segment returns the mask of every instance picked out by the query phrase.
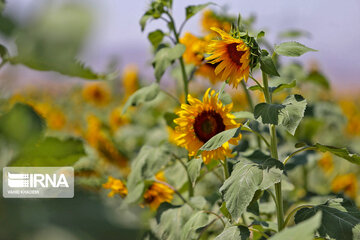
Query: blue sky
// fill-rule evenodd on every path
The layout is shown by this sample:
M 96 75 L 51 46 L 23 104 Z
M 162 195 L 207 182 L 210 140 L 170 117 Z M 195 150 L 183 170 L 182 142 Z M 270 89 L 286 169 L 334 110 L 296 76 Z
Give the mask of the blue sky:
M 335 84 L 340 84 L 344 87 L 349 83 L 359 82 L 360 72 L 360 52 L 359 48 L 360 36 L 360 0 L 337 1 L 333 0 L 318 0 L 314 1 L 294 0 L 278 0 L 274 1 L 262 0 L 253 0 L 249 1 L 239 0 L 215 1 L 219 5 L 229 5 L 229 12 L 236 15 L 240 12 L 245 18 L 253 13 L 257 15 L 257 28 L 267 30 L 267 36 L 276 43 L 280 42 L 276 38 L 276 33 L 288 29 L 299 29 L 306 30 L 312 34 L 310 39 L 298 39 L 303 43 L 320 51 L 315 53 L 309 53 L 298 59 L 306 64 L 312 61 L 318 61 L 321 67 Z M 150 48 L 147 38 L 147 33 L 162 26 L 155 22 L 151 23 L 144 33 L 140 32 L 139 20 L 151 0 L 76 0 L 94 8 L 95 24 L 82 58 L 99 70 L 104 69 L 110 57 L 114 56 L 119 59 L 122 66 L 129 63 L 137 63 L 146 73 L 151 72 L 151 67 L 147 65 L 150 58 Z M 44 3 L 60 4 L 66 2 L 65 0 L 10 0 L 8 4 L 6 11 L 17 14 L 19 19 L 26 20 L 27 16 L 37 9 Z M 174 17 L 180 23 L 184 17 L 184 7 L 190 4 L 198 4 L 206 2 L 201 0 L 174 0 Z M 190 20 L 185 29 L 194 32 L 199 32 L 199 15 Z

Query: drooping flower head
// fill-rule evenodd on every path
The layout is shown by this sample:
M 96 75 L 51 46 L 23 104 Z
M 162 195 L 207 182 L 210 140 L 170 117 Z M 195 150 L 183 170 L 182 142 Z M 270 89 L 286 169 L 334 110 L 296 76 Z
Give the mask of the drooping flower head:
M 111 191 L 108 195 L 109 197 L 113 197 L 115 194 L 119 194 L 123 199 L 128 193 L 128 191 L 125 185 L 121 180 L 111 177 L 113 176 L 108 176 L 108 181 L 102 185 L 103 188 L 112 190 Z
M 258 61 L 259 52 L 259 48 L 255 40 L 251 37 L 245 34 L 235 31 L 228 33 L 218 28 L 210 28 L 214 31 L 218 33 L 221 37 L 221 39 L 213 40 L 211 42 L 208 46 L 208 51 L 207 53 L 211 55 L 205 59 L 210 63 L 214 64 L 218 64 L 215 69 L 215 75 L 221 75 L 221 79 L 224 81 L 229 80 L 229 84 L 236 88 L 242 79 L 243 80 L 247 81 L 251 69 L 257 65 Z
M 179 117 L 174 120 L 177 125 L 175 129 L 177 136 L 175 140 L 178 145 L 184 147 L 188 150 L 190 156 L 195 156 L 201 146 L 217 134 L 226 130 L 239 127 L 241 124 L 234 120 L 235 116 L 231 114 L 232 104 L 224 106 L 218 98 L 218 94 L 213 90 L 208 89 L 205 94 L 202 102 L 190 95 L 188 98 L 189 104 L 181 104 L 181 110 L 176 113 Z M 224 160 L 226 156 L 231 156 L 231 151 L 228 143 L 236 145 L 241 138 L 241 134 L 225 143 L 220 147 L 211 151 L 205 151 L 201 152 L 203 161 L 207 164 L 213 159 L 218 160 Z
M 143 198 L 144 196 L 144 205 L 149 205 L 150 209 L 155 210 L 159 207 L 161 203 L 166 202 L 171 202 L 173 198 L 174 191 L 168 186 L 164 184 L 158 182 L 154 182 L 145 192 Z M 163 170 L 162 172 L 157 173 L 155 177 L 158 181 L 164 182 L 166 181 Z
M 354 199 L 356 198 L 358 185 L 356 176 L 354 173 L 350 173 L 348 174 L 340 175 L 335 178 L 332 182 L 331 187 L 332 191 L 336 193 L 341 192 L 343 192 L 348 196 Z

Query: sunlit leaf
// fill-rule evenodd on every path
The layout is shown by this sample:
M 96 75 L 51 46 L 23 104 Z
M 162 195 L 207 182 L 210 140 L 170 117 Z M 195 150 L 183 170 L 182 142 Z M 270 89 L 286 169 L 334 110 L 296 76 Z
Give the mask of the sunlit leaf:
M 275 46 L 274 50 L 277 54 L 285 56 L 296 57 L 300 56 L 307 52 L 312 51 L 317 51 L 317 50 L 307 47 L 306 46 L 295 41 L 290 41 L 292 42 L 285 42 Z
M 220 147 L 226 142 L 230 140 L 232 138 L 238 136 L 238 135 L 240 132 L 240 128 L 235 128 L 227 130 L 226 130 L 214 136 L 203 145 L 200 149 L 200 151 L 211 151 L 216 149 Z
M 223 232 L 214 239 L 217 240 L 245 240 L 249 239 L 250 235 L 250 232 L 248 228 L 244 226 L 233 226 L 231 227 L 225 228 Z

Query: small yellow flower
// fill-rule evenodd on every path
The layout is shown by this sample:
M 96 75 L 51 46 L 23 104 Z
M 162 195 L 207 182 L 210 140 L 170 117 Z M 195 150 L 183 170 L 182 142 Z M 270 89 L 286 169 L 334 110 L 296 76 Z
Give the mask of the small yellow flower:
M 212 40 L 208 47 L 208 53 L 211 55 L 205 59 L 214 64 L 219 63 L 215 69 L 215 74 L 218 75 L 222 72 L 221 77 L 223 81 L 229 80 L 229 84 L 233 86 L 236 89 L 241 80 L 247 81 L 250 71 L 250 49 L 242 39 L 234 38 L 229 34 L 217 28 L 210 28 L 217 32 L 221 36 L 222 40 Z
M 109 120 L 110 126 L 113 131 L 115 131 L 120 127 L 125 125 L 129 122 L 128 118 L 123 115 L 122 116 L 122 112 L 120 108 L 116 108 L 110 113 Z
M 103 106 L 107 105 L 110 101 L 111 95 L 110 89 L 105 85 L 100 83 L 93 83 L 89 84 L 86 84 L 84 88 L 83 89 L 83 98 L 88 102 L 97 106 Z
M 103 188 L 112 190 L 111 191 L 108 195 L 109 197 L 113 197 L 115 194 L 119 194 L 123 199 L 128 193 L 128 191 L 125 185 L 121 180 L 113 178 L 114 177 L 110 176 L 108 177 L 108 181 L 102 185 Z
M 138 68 L 134 65 L 130 65 L 125 67 L 122 77 L 122 83 L 124 88 L 125 96 L 125 100 L 130 96 L 136 91 L 139 89 L 139 85 Z
M 318 162 L 319 167 L 327 174 L 330 174 L 333 170 L 334 169 L 333 158 L 330 152 L 326 152 L 322 154 L 322 156 Z
M 146 191 L 144 194 L 144 205 L 149 205 L 150 209 L 155 210 L 159 207 L 161 203 L 165 202 L 169 202 L 170 203 L 172 201 L 174 192 L 171 188 L 166 185 L 162 184 L 163 183 L 154 182 Z M 162 172 L 157 173 L 155 177 L 156 179 L 160 181 L 165 182 L 164 172 L 160 171 Z
M 189 152 L 189 156 L 193 156 L 197 153 L 201 146 L 217 134 L 226 130 L 239 127 L 242 124 L 235 122 L 235 116 L 231 114 L 232 104 L 229 104 L 225 106 L 218 99 L 218 94 L 213 90 L 208 89 L 205 94 L 202 103 L 200 100 L 193 98 L 190 94 L 188 98 L 189 104 L 181 104 L 181 110 L 176 113 L 179 117 L 174 120 L 177 125 L 175 129 L 177 136 L 175 140 L 178 145 L 186 148 Z M 207 164 L 213 159 L 220 160 L 224 160 L 228 155 L 228 157 L 232 156 L 229 144 L 236 145 L 241 138 L 241 133 L 239 136 L 230 140 L 217 149 L 210 151 L 204 151 L 201 153 L 203 161 Z
M 356 198 L 358 185 L 356 176 L 354 173 L 350 173 L 348 174 L 340 175 L 335 178 L 332 182 L 331 187 L 332 191 L 336 193 L 341 192 L 343 192 L 348 196 L 354 199 Z

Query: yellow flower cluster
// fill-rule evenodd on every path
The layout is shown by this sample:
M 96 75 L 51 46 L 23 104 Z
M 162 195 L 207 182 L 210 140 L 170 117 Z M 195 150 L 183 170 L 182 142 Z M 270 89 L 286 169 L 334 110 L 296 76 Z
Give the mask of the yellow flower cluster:
M 125 185 L 121 180 L 113 178 L 114 177 L 110 176 L 108 177 L 108 181 L 102 185 L 104 189 L 109 189 L 111 190 L 108 195 L 109 197 L 113 197 L 115 194 L 119 194 L 122 198 L 126 197 L 128 193 L 128 191 Z
M 348 173 L 350 174 L 339 175 L 332 181 L 331 188 L 334 193 L 343 192 L 348 196 L 354 199 L 355 199 L 357 195 L 357 191 L 358 185 L 356 175 L 353 173 Z
M 110 90 L 107 85 L 100 83 L 89 83 L 91 84 L 86 84 L 83 89 L 83 96 L 84 100 L 94 105 L 99 107 L 107 105 L 110 101 L 111 97 L 111 93 Z
M 145 192 L 143 198 L 144 196 L 144 205 L 149 205 L 150 209 L 155 210 L 159 207 L 161 203 L 166 202 L 171 202 L 173 198 L 174 190 L 173 190 L 168 186 L 162 183 L 156 182 L 154 182 Z M 155 177 L 158 181 L 165 182 L 164 172 L 160 171 L 162 172 L 157 173 Z

